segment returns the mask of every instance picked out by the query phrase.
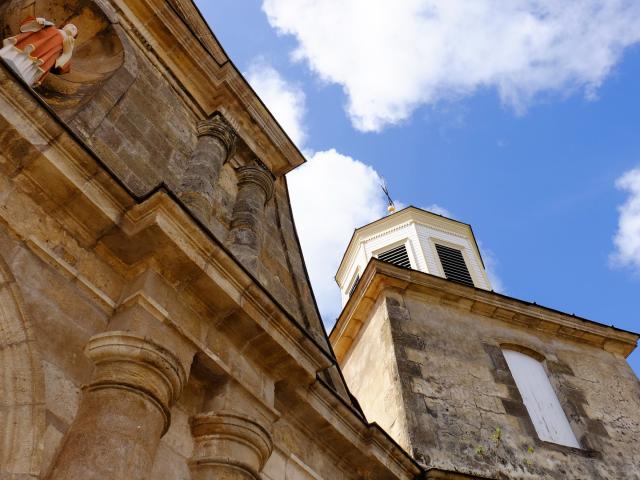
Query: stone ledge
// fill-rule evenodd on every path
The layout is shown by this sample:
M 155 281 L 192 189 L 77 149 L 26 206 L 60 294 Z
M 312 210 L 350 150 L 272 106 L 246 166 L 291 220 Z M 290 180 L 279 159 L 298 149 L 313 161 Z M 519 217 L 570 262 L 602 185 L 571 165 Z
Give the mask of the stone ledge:
M 355 291 L 345 306 L 330 335 L 330 339 L 339 362 L 344 358 L 367 318 L 376 298 L 380 297 L 385 290 L 390 290 L 416 294 L 432 303 L 438 303 L 485 317 L 499 320 L 525 328 L 556 335 L 573 341 L 589 344 L 626 357 L 634 350 L 640 337 L 639 334 L 607 326 L 596 322 L 493 292 L 457 284 L 443 278 L 415 270 L 400 267 L 371 258 Z

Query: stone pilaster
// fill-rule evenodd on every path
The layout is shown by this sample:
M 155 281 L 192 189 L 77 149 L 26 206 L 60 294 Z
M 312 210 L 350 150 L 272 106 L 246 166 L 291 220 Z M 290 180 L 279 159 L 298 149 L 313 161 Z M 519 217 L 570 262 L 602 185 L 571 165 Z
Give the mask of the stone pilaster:
M 238 191 L 233 211 L 229 241 L 231 249 L 247 267 L 254 267 L 260 252 L 261 233 L 266 202 L 272 197 L 274 188 L 274 177 L 262 163 L 257 163 L 237 168 Z
M 211 214 L 211 208 L 215 185 L 223 165 L 232 154 L 235 148 L 236 134 L 234 130 L 219 112 L 210 118 L 199 122 L 197 126 L 198 140 L 183 177 L 180 187 L 179 196 L 201 219 L 208 220 Z
M 159 441 L 170 425 L 170 409 L 180 393 L 186 380 L 186 372 L 177 358 L 166 349 L 141 336 L 121 331 L 112 331 L 92 337 L 86 348 L 86 354 L 96 364 L 91 382 L 84 389 L 84 394 L 76 417 L 65 437 L 58 455 L 47 478 L 52 480 L 83 479 L 140 480 L 146 478 L 151 468 Z
M 193 480 L 260 480 L 259 474 L 271 454 L 273 442 L 268 428 L 259 421 L 246 415 L 228 411 L 216 411 L 199 414 L 191 418 L 191 428 L 194 441 L 194 453 L 189 463 Z

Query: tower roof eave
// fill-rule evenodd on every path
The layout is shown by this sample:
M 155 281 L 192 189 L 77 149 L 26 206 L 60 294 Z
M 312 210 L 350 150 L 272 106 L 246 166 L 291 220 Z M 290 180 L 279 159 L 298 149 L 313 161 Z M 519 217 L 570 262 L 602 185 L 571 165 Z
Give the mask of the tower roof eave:
M 329 336 L 330 340 L 339 364 L 350 349 L 376 300 L 384 290 L 391 288 L 395 290 L 426 293 L 431 298 L 446 299 L 447 305 L 490 318 L 498 319 L 513 325 L 551 334 L 556 334 L 573 341 L 589 344 L 602 349 L 628 357 L 635 349 L 640 338 L 640 334 L 604 324 L 534 303 L 491 291 L 459 284 L 443 278 L 416 270 L 401 267 L 371 258 L 363 274 L 358 285 L 339 316 Z

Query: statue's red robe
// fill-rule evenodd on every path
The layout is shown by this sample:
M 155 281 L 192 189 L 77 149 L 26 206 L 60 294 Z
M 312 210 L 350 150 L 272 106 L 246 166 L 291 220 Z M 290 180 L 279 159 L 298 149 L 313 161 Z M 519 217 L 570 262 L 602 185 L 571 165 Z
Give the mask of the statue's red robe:
M 38 67 L 45 72 L 40 81 L 55 65 L 57 60 L 62 54 L 64 40 L 60 30 L 54 26 L 47 26 L 36 32 L 27 32 L 18 34 L 14 37 L 16 41 L 15 47 L 23 52 L 27 46 L 32 45 L 34 49 L 30 52 L 30 56 L 40 59 L 43 63 Z M 67 73 L 70 69 L 70 60 L 63 65 L 56 68 L 56 73 Z M 33 16 L 22 21 L 21 26 L 36 20 Z

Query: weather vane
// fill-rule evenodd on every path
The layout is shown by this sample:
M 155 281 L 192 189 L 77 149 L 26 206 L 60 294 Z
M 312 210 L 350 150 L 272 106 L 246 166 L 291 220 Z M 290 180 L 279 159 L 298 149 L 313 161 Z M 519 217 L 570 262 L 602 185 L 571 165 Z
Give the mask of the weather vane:
M 396 209 L 395 205 L 389 193 L 388 188 L 384 179 L 382 179 L 381 182 L 381 187 L 388 200 L 388 204 L 387 209 L 389 214 L 394 213 Z

